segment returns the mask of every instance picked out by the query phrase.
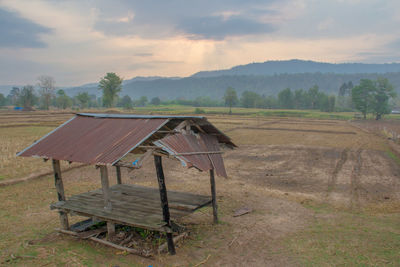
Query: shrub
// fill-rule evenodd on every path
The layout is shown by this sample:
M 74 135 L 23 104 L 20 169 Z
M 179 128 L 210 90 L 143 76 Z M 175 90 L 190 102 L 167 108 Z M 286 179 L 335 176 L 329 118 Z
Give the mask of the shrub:
M 194 112 L 196 114 L 205 114 L 206 113 L 204 109 L 198 108 L 196 108 Z

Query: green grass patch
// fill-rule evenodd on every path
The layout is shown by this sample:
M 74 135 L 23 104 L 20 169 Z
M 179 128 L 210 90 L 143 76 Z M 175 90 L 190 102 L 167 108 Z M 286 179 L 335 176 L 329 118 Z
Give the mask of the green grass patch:
M 316 222 L 304 230 L 285 238 L 285 244 L 289 248 L 290 252 L 296 256 L 302 265 L 307 266 L 400 266 L 400 214 L 382 215 L 370 215 L 363 213 L 355 214 L 350 212 L 329 210 L 329 207 L 308 204 L 304 206 L 320 213 L 326 213 L 330 216 L 317 216 Z
M 398 164 L 400 165 L 400 159 L 393 151 L 389 150 L 385 151 L 387 156 L 391 158 L 393 160 Z

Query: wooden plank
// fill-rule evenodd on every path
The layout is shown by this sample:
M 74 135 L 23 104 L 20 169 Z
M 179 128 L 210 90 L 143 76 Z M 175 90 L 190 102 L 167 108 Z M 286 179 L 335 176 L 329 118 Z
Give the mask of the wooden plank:
M 214 173 L 214 169 L 211 169 L 210 172 L 210 177 L 211 191 L 212 197 L 213 215 L 213 220 L 214 224 L 217 224 L 218 222 L 217 202 L 216 195 L 216 189 Z
M 158 189 L 154 188 L 136 185 L 123 185 L 117 185 L 110 187 L 111 192 L 112 191 L 124 193 L 128 195 L 133 195 L 148 199 L 157 199 L 159 202 L 159 193 Z M 208 196 L 200 195 L 191 193 L 168 190 L 168 199 L 169 203 L 174 202 L 186 204 L 191 205 L 198 205 L 206 201 L 212 199 Z M 101 191 L 96 191 L 99 192 Z
M 119 222 L 123 224 L 136 224 L 145 225 L 162 226 L 166 224 L 162 220 L 162 214 L 149 214 L 136 212 L 132 211 L 127 214 L 126 210 L 122 207 L 118 210 L 113 210 L 112 212 L 108 212 L 100 206 L 95 207 L 91 203 L 89 208 L 88 205 L 82 206 L 82 204 L 88 204 L 86 203 L 70 203 L 67 205 L 58 208 L 63 210 L 72 211 L 78 213 L 85 213 L 90 217 L 94 216 L 106 221 L 114 221 Z
M 161 215 L 162 213 L 159 202 L 157 203 L 152 203 L 139 198 L 135 198 L 119 199 L 113 198 L 113 207 L 112 212 L 115 208 L 116 212 L 121 206 L 128 214 L 132 210 L 136 211 L 134 212 L 141 211 L 148 213 L 153 212 Z M 83 203 L 87 202 L 87 204 L 97 204 L 97 206 L 101 206 L 100 205 L 101 198 L 96 196 L 95 197 L 91 197 L 84 195 L 80 195 L 75 197 L 68 202 L 69 203 L 73 201 Z M 179 217 L 184 216 L 192 212 L 192 209 L 188 209 L 196 206 L 189 206 L 177 204 L 173 212 Z
M 210 202 L 211 198 L 207 196 L 203 196 L 199 197 L 193 196 L 193 197 L 185 195 L 181 196 L 177 195 L 171 201 L 172 196 L 168 191 L 168 201 L 170 206 L 186 206 L 188 209 L 192 207 L 192 211 L 196 210 L 197 208 L 205 203 Z M 116 195 L 119 193 L 115 193 L 112 190 L 113 199 L 121 199 L 121 201 L 134 201 L 144 203 L 151 203 L 151 204 L 155 203 L 159 204 L 160 199 L 159 196 L 153 195 L 155 196 L 151 197 L 151 193 L 141 193 L 136 191 L 132 192 L 123 193 L 120 195 Z
M 169 231 L 168 228 L 164 228 L 162 209 L 160 203 L 160 194 L 158 188 L 153 188 L 135 185 L 118 184 L 109 188 L 110 197 L 112 201 L 112 210 L 108 210 L 104 209 L 103 189 L 99 189 L 72 196 L 66 201 L 62 201 L 52 204 L 51 207 L 89 217 L 97 217 L 102 220 L 132 226 L 161 231 Z M 171 218 L 179 218 L 187 215 L 200 207 L 211 203 L 211 197 L 193 194 L 185 192 L 168 191 L 168 204 Z
M 155 155 L 154 154 L 154 159 L 157 176 L 159 186 L 161 205 L 163 213 L 163 218 L 166 223 L 166 224 L 169 228 L 171 225 L 170 220 L 170 216 L 168 204 L 167 189 L 166 191 L 165 179 L 162 166 L 162 160 L 161 156 Z M 172 236 L 172 233 L 167 233 L 166 236 L 167 237 L 168 249 L 169 253 L 172 255 L 176 254 Z
M 131 185 L 118 186 L 118 191 L 116 191 L 116 186 L 110 188 L 113 204 L 113 208 L 115 204 L 127 205 L 127 211 L 131 208 L 139 211 L 142 206 L 144 210 L 150 209 L 154 209 L 160 213 L 161 213 L 160 202 L 160 197 L 154 194 L 157 189 L 141 187 L 138 191 L 134 185 L 133 189 Z M 183 197 L 179 197 L 180 192 L 173 192 L 173 194 L 168 193 L 168 197 L 170 209 L 170 212 L 183 216 L 211 202 L 211 198 L 208 196 L 191 195 L 186 193 L 182 193 Z M 91 200 L 102 201 L 103 197 L 100 190 L 93 191 L 73 196 L 70 197 L 69 201 L 83 201 L 87 200 L 89 205 Z M 170 198 L 175 195 L 176 201 L 170 201 Z M 151 194 L 154 196 L 150 198 Z M 130 187 L 132 188 L 124 188 L 126 187 Z
M 64 201 L 66 200 L 65 196 L 63 183 L 61 173 L 61 169 L 59 160 L 52 159 L 54 160 L 52 160 L 53 172 L 54 170 L 55 185 L 57 192 L 58 200 L 60 201 Z M 69 226 L 68 217 L 66 213 L 62 211 L 59 212 L 61 225 L 64 230 L 68 230 Z
M 161 224 L 161 220 L 158 220 L 159 224 L 152 224 L 152 222 L 134 221 L 125 222 L 127 221 L 121 221 L 120 218 L 111 218 L 108 216 L 96 216 L 96 218 L 100 220 L 113 222 L 115 224 L 121 224 L 136 227 L 163 232 L 172 232 L 171 228 L 166 227 L 165 225 Z M 74 212 L 76 216 L 77 215 L 87 217 L 91 217 L 94 215 L 80 211 L 78 212 Z M 59 209 L 65 212 L 71 212 L 71 210 L 63 209 Z
M 120 199 L 113 197 L 113 208 L 112 213 L 115 209 L 115 213 L 120 212 L 120 208 L 122 208 L 122 213 L 126 214 L 142 212 L 146 214 L 159 214 L 161 218 L 162 211 L 160 207 L 160 202 L 152 201 L 147 201 L 137 197 L 133 196 Z M 91 208 L 95 208 L 103 210 L 103 200 L 101 196 L 91 196 L 83 194 L 80 195 L 72 196 L 67 203 L 60 204 L 66 208 L 74 203 L 77 206 L 90 206 Z M 189 214 L 199 207 L 210 204 L 211 200 L 207 200 L 198 206 L 189 206 L 184 204 L 178 203 L 172 205 L 170 211 L 172 217 L 177 218 L 184 216 Z
M 117 184 L 122 184 L 121 171 L 120 166 L 116 166 L 115 169 L 116 167 L 117 182 Z

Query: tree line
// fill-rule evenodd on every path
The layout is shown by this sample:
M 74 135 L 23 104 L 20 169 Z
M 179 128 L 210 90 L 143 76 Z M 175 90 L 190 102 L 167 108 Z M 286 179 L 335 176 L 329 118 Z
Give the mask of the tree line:
M 232 106 L 239 106 L 249 108 L 269 108 L 292 109 L 316 109 L 327 112 L 338 111 L 352 111 L 356 110 L 360 111 L 365 119 L 367 114 L 372 113 L 378 121 L 384 114 L 389 114 L 391 110 L 390 100 L 395 100 L 396 94 L 393 86 L 389 82 L 387 78 L 379 77 L 375 80 L 361 79 L 360 84 L 356 86 L 350 81 L 341 85 L 338 91 L 337 101 L 335 95 L 328 95 L 320 91 L 317 85 L 312 87 L 307 90 L 300 89 L 293 91 L 289 88 L 283 90 L 279 92 L 277 97 L 260 95 L 251 91 L 247 91 L 243 92 L 239 100 L 235 90 L 230 87 L 226 89 L 224 97 L 225 105 L 230 108 L 229 113 L 232 113 Z
M 335 105 L 336 97 L 332 95 L 328 95 L 320 91 L 318 86 L 316 85 L 307 90 L 301 89 L 292 91 L 289 87 L 280 91 L 277 96 L 267 96 L 258 94 L 252 91 L 244 91 L 239 99 L 234 88 L 229 87 L 226 91 L 224 97 L 225 105 L 230 107 L 230 114 L 232 107 L 237 106 L 248 108 L 257 108 L 280 109 L 315 109 L 328 112 L 331 112 L 335 110 Z
M 395 90 L 386 78 L 379 77 L 375 80 L 362 79 L 356 87 L 351 81 L 343 83 L 338 90 L 337 96 L 323 93 L 316 84 L 307 90 L 303 89 L 292 90 L 287 88 L 278 92 L 277 96 L 261 95 L 253 91 L 244 91 L 239 98 L 236 91 L 232 86 L 226 89 L 223 99 L 214 99 L 204 96 L 189 100 L 179 97 L 174 100 L 163 100 L 158 97 L 153 97 L 150 101 L 146 96 L 142 96 L 137 99 L 133 99 L 128 95 L 120 97 L 123 79 L 114 73 L 107 73 L 99 82 L 98 89 L 102 91 L 102 97 L 84 92 L 79 93 L 73 97 L 68 96 L 62 88 L 55 92 L 55 80 L 49 76 L 39 76 L 37 85 L 38 93 L 33 85 L 27 85 L 21 88 L 14 87 L 6 98 L 0 93 L 0 106 L 9 105 L 20 106 L 28 110 L 35 106 L 41 109 L 48 109 L 52 106 L 62 109 L 71 108 L 80 108 L 121 107 L 127 109 L 149 105 L 184 105 L 198 107 L 207 107 L 228 106 L 232 114 L 232 107 L 276 109 L 308 109 L 328 112 L 339 111 L 352 111 L 357 110 L 361 112 L 365 118 L 367 113 L 373 113 L 379 119 L 391 111 L 389 101 L 396 97 Z

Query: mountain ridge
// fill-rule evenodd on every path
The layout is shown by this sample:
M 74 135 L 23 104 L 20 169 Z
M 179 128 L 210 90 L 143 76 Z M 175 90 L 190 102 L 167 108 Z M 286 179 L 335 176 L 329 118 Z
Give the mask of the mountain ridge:
M 293 60 L 268 61 L 262 62 L 258 62 L 235 66 L 231 68 L 227 69 L 208 71 L 201 71 L 194 74 L 190 77 L 212 77 L 224 75 L 270 75 L 288 73 L 286 74 L 305 73 L 314 73 L 318 72 L 325 73 L 350 74 L 361 73 L 377 73 L 400 72 L 400 63 L 384 63 L 380 64 L 376 63 L 335 63 L 319 62 L 308 60 L 291 59 Z

